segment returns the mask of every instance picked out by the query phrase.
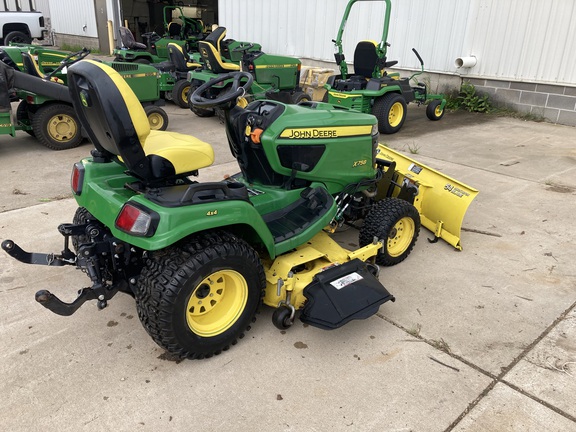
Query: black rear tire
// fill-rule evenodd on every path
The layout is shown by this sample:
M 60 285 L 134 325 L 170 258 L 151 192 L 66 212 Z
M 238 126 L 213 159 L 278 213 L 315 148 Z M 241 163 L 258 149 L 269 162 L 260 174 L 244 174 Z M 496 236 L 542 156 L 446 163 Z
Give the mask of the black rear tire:
M 39 141 L 48 148 L 55 150 L 64 150 L 74 148 L 79 146 L 83 139 L 81 132 L 81 126 L 78 120 L 75 112 L 72 106 L 60 103 L 52 103 L 38 109 L 32 118 L 32 126 L 34 134 Z
M 378 124 L 379 132 L 385 134 L 392 134 L 398 132 L 402 127 L 406 117 L 407 105 L 403 96 L 398 93 L 386 93 L 374 101 L 372 112 L 378 120 Z
M 151 62 L 149 59 L 145 58 L 138 58 L 134 60 L 134 63 L 145 64 L 147 65 L 152 63 Z
M 78 207 L 73 218 L 73 224 L 77 225 L 86 223 L 89 220 L 95 220 L 94 216 L 84 207 Z M 91 239 L 86 235 L 75 235 L 71 236 L 71 240 L 73 249 L 77 253 L 81 244 L 86 243 Z
M 359 240 L 361 248 L 371 243 L 375 237 L 384 243 L 376 257 L 376 263 L 385 266 L 391 266 L 400 263 L 410 254 L 418 237 L 420 228 L 420 217 L 416 208 L 408 202 L 397 198 L 389 197 L 375 203 L 369 212 L 360 231 Z
M 247 243 L 231 234 L 220 231 L 198 234 L 179 246 L 172 246 L 163 250 L 151 252 L 139 278 L 136 295 L 138 315 L 147 332 L 158 345 L 177 357 L 196 359 L 207 358 L 225 351 L 249 330 L 261 301 L 266 282 L 263 267 L 257 254 Z
M 12 31 L 5 36 L 4 41 L 4 45 L 8 46 L 11 42 L 16 43 L 29 44 L 32 42 L 32 38 L 28 35 L 20 31 Z

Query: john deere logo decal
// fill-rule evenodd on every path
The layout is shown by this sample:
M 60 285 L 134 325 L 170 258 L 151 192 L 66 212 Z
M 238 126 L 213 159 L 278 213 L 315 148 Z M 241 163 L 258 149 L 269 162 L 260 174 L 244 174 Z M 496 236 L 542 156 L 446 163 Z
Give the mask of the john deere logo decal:
M 80 93 L 80 98 L 83 106 L 88 107 L 88 99 L 86 94 L 84 91 Z
M 286 129 L 281 133 L 280 138 L 299 139 L 311 139 L 332 138 L 350 136 L 370 135 L 372 128 L 371 126 L 342 126 L 340 127 L 328 127 L 312 128 Z

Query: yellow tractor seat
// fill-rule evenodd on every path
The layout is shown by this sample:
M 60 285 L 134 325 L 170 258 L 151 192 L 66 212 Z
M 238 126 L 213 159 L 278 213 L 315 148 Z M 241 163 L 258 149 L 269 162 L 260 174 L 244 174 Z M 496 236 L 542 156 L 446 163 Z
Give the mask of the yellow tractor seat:
M 223 27 L 219 27 L 202 41 L 198 41 L 199 50 L 207 68 L 213 72 L 218 74 L 239 71 L 241 67 L 237 64 L 222 61 L 220 50 L 220 45 L 226 34 L 226 29 Z
M 151 131 L 147 116 L 141 104 L 134 93 L 119 73 L 103 63 L 86 59 L 71 66 L 68 71 L 68 84 L 74 107 L 80 121 L 97 150 L 105 156 L 115 159 L 125 164 L 129 173 L 148 185 L 157 185 L 190 175 L 197 170 L 211 165 L 215 159 L 211 145 L 191 136 L 174 132 L 162 131 Z

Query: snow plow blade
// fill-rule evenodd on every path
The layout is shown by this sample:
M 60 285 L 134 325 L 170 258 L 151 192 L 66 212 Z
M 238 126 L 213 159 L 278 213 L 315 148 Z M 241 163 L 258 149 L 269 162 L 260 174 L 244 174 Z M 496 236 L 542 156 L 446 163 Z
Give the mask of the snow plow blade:
M 414 199 L 414 205 L 420 214 L 421 224 L 434 233 L 435 239 L 441 238 L 458 250 L 462 250 L 460 239 L 461 228 L 464 216 L 470 204 L 477 194 L 478 190 L 437 171 L 402 154 L 380 144 L 378 148 L 377 159 L 389 162 L 395 163 L 393 183 L 397 186 L 392 192 L 392 196 L 397 196 L 400 192 L 402 186 L 416 186 L 418 192 Z

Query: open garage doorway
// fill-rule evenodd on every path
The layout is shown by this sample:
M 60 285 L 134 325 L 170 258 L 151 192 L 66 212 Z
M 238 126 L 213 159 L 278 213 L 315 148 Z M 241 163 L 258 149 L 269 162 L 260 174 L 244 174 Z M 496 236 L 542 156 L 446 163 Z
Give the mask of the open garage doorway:
M 165 30 L 164 26 L 165 18 L 163 15 L 165 6 L 180 6 L 186 16 L 201 19 L 204 24 L 206 29 L 211 29 L 212 25 L 218 23 L 218 0 L 200 0 L 178 1 L 140 0 L 121 0 L 122 14 L 123 19 L 121 25 L 126 26 L 131 30 L 137 41 L 145 42 L 141 35 L 148 32 L 155 32 L 160 35 L 164 34 Z

